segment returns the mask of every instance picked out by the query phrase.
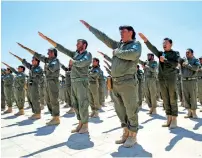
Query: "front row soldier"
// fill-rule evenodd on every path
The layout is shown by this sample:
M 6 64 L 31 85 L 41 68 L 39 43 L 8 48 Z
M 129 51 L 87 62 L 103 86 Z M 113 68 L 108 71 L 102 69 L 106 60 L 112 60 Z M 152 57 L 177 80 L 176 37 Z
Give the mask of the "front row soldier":
M 138 96 L 139 100 L 138 104 L 141 109 L 142 105 L 143 93 L 143 82 L 144 78 L 143 80 L 144 74 L 145 73 L 141 70 L 139 65 L 137 65 L 137 72 L 138 86 Z
M 39 90 L 39 84 L 43 75 L 43 71 L 41 67 L 40 66 L 40 62 L 37 58 L 33 57 L 31 62 L 32 62 L 31 64 L 26 61 L 26 59 L 23 59 L 19 57 L 18 56 L 11 53 L 13 55 L 19 60 L 20 60 L 25 67 L 29 69 L 28 89 L 29 92 L 30 102 L 33 114 L 29 119 L 33 119 L 33 120 L 42 118 L 41 117 L 41 109 L 40 105 Z
M 24 115 L 24 110 L 25 96 L 25 92 L 24 88 L 25 84 L 25 76 L 24 71 L 25 73 L 25 67 L 23 66 L 18 66 L 18 71 L 17 71 L 12 67 L 5 63 L 3 64 L 5 65 L 9 68 L 10 68 L 12 72 L 16 74 L 16 76 L 14 78 L 14 83 L 13 81 L 14 87 L 14 95 L 16 104 L 18 108 L 19 112 L 18 112 L 14 115 L 16 116 Z
M 90 117 L 99 117 L 98 110 L 99 110 L 101 105 L 99 99 L 100 95 L 99 97 L 99 81 L 98 81 L 101 75 L 101 70 L 99 66 L 99 59 L 97 58 L 93 58 L 92 66 L 89 72 L 88 79 L 89 77 L 88 93 L 88 97 L 89 103 L 91 107 L 92 113 L 91 112 Z
M 201 89 L 202 85 L 202 55 L 199 59 L 200 64 L 198 72 L 198 96 L 200 104 L 202 105 L 202 87 Z M 202 110 L 199 111 L 202 112 Z
M 53 45 L 59 51 L 63 53 L 71 58 L 70 64 L 72 67 L 71 74 L 72 98 L 72 104 L 76 113 L 79 124 L 76 128 L 71 131 L 72 133 L 79 132 L 80 134 L 89 132 L 88 131 L 88 120 L 89 116 L 88 111 L 89 103 L 87 95 L 88 89 L 88 75 L 89 67 L 92 61 L 92 57 L 91 53 L 86 50 L 88 45 L 87 41 L 83 39 L 81 39 L 77 40 L 77 49 L 76 51 L 72 51 L 64 47 L 41 33 L 39 33 L 39 35 Z
M 4 84 L 4 92 L 1 92 L 5 94 L 5 97 L 6 103 L 8 107 L 8 108 L 4 113 L 4 114 L 8 113 L 12 113 L 12 103 L 13 105 L 12 96 L 11 98 L 13 91 L 13 78 L 14 78 L 12 74 L 12 72 L 10 68 L 7 68 L 6 73 L 3 80 Z
M 139 62 L 142 66 L 144 70 L 144 75 L 145 79 L 144 86 L 144 92 L 146 99 L 146 101 L 150 109 L 149 113 L 147 114 L 156 114 L 157 101 L 156 98 L 157 91 L 156 86 L 156 78 L 157 68 L 157 63 L 154 59 L 154 54 L 150 53 L 148 53 L 147 56 L 147 62 L 145 62 L 141 60 L 139 60 Z
M 52 116 L 52 119 L 48 122 L 46 123 L 48 126 L 61 124 L 60 123 L 60 119 L 59 118 L 60 112 L 58 99 L 59 95 L 59 81 L 60 67 L 60 63 L 58 59 L 57 58 L 57 50 L 53 48 L 48 49 L 48 57 L 46 57 L 24 46 L 18 43 L 20 46 L 29 52 L 33 55 L 34 55 L 34 58 L 36 58 L 41 61 L 45 63 L 45 71 L 47 86 L 46 93 L 46 102 L 49 110 Z
M 177 84 L 176 85 L 177 78 L 176 67 L 177 67 L 180 56 L 178 51 L 171 50 L 172 46 L 172 40 L 168 38 L 165 38 L 163 42 L 163 47 L 164 51 L 159 51 L 156 47 L 152 45 L 146 37 L 141 33 L 139 33 L 139 35 L 143 40 L 150 51 L 156 55 L 159 59 L 159 71 L 158 75 L 161 91 L 164 106 L 165 106 L 166 113 L 167 117 L 167 121 L 162 127 L 176 128 L 177 126 L 178 107 L 177 102 L 177 92 L 176 94 Z
M 186 58 L 184 59 L 180 59 L 181 68 L 182 76 L 182 80 L 183 92 L 185 107 L 188 111 L 187 117 L 186 115 L 185 118 L 191 118 L 191 117 L 195 119 L 198 118 L 196 114 L 197 104 L 197 72 L 199 68 L 200 64 L 198 60 L 194 56 L 194 52 L 193 50 L 189 48 L 186 52 Z
M 135 32 L 132 26 L 123 26 L 119 27 L 120 32 L 121 36 L 121 40 L 120 42 L 112 40 L 112 39 L 102 32 L 91 26 L 87 23 L 85 21 L 81 20 L 82 23 L 100 40 L 104 43 L 110 48 L 113 49 L 113 54 L 111 70 L 113 86 L 113 99 L 115 103 L 115 109 L 118 116 L 121 122 L 122 127 L 124 128 L 122 138 L 115 143 L 122 144 L 123 142 L 124 147 L 131 147 L 137 142 L 136 138 L 138 130 L 138 113 L 139 109 L 138 104 L 138 97 L 137 93 L 138 83 L 136 76 L 136 70 L 138 61 L 141 54 L 141 46 L 140 42 L 135 41 Z
M 65 88 L 66 86 L 65 92 L 65 96 L 66 102 L 68 106 L 69 107 L 70 107 L 69 111 L 66 113 L 70 114 L 74 114 L 75 113 L 74 110 L 73 105 L 72 107 L 71 94 L 71 80 L 70 76 L 72 67 L 73 66 L 69 64 L 69 67 L 65 67 L 62 63 L 61 65 L 61 67 L 65 72 Z

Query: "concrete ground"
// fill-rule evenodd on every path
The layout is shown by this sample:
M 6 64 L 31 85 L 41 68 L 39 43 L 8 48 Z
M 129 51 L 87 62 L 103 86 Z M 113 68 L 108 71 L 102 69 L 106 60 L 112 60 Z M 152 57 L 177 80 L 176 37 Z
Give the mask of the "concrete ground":
M 183 107 L 179 107 L 179 111 L 178 124 L 179 128 L 171 130 L 161 127 L 165 120 L 165 113 L 162 109 L 162 102 L 159 102 L 160 107 L 158 107 L 158 115 L 152 116 L 147 115 L 148 109 L 147 105 L 143 102 L 143 107 L 139 113 L 139 124 L 138 143 L 132 148 L 128 149 L 114 143 L 117 138 L 118 140 L 123 131 L 120 127 L 120 123 L 114 109 L 113 103 L 107 101 L 106 105 L 100 113 L 100 118 L 93 118 L 89 119 L 89 134 L 71 134 L 71 130 L 77 125 L 77 121 L 75 115 L 69 115 L 65 113 L 70 109 L 64 108 L 61 104 L 61 124 L 57 126 L 51 126 L 47 127 L 45 124 L 51 117 L 46 106 L 42 113 L 42 119 L 34 121 L 27 119 L 31 114 L 31 109 L 25 109 L 25 116 L 16 117 L 12 114 L 1 114 L 1 157 L 5 158 L 8 157 L 52 157 L 57 158 L 66 157 L 64 158 L 73 157 L 83 158 L 112 157 L 140 157 L 169 158 L 202 158 L 202 112 L 200 113 L 197 109 L 197 113 L 200 118 L 195 120 L 193 119 L 184 119 L 186 111 Z M 14 108 L 14 112 L 16 112 L 17 108 Z

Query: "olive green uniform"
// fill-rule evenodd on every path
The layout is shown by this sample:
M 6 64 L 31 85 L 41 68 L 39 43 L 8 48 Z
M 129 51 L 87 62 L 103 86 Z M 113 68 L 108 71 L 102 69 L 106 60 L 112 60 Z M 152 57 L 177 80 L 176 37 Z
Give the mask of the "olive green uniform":
M 73 59 L 73 63 L 71 73 L 71 88 L 72 88 L 71 92 L 72 106 L 73 106 L 77 116 L 77 119 L 81 121 L 82 124 L 84 124 L 88 123 L 89 114 L 88 110 L 89 104 L 87 93 L 88 93 L 88 73 L 89 67 L 91 63 L 92 59 L 92 57 L 91 53 L 86 51 L 80 54 L 79 52 L 75 51 L 71 51 L 63 47 L 62 45 L 58 44 L 57 43 L 56 49 L 61 52 L 65 54 Z
M 13 104 L 12 100 L 12 96 L 11 98 L 13 91 L 12 92 L 13 82 L 13 75 L 11 74 L 6 74 L 4 78 L 4 91 L 6 102 L 8 107 L 12 107 L 12 102 Z
M 5 108 L 5 99 L 4 86 L 4 81 L 3 81 L 5 76 L 6 75 L 1 73 L 1 110 L 4 110 Z M 2 69 L 1 71 L 3 71 Z M 3 73 L 5 73 L 4 71 Z
M 23 72 L 19 72 L 15 70 L 15 69 L 11 67 L 11 69 L 10 67 L 11 71 L 15 73 L 16 75 L 14 78 L 14 83 L 13 81 L 14 87 L 14 95 L 16 104 L 19 110 L 20 110 L 24 109 L 25 97 L 25 92 L 24 88 L 25 84 L 25 74 Z
M 157 62 L 155 61 L 150 61 L 146 62 L 146 63 L 140 60 L 139 59 L 140 64 L 141 64 L 145 66 L 144 71 L 145 82 L 144 83 L 144 91 L 146 99 L 146 101 L 149 107 L 155 109 L 157 105 L 156 94 L 157 94 L 156 83 L 157 66 Z
M 137 70 L 138 85 L 138 96 L 139 100 L 138 104 L 141 108 L 142 104 L 143 92 L 143 82 L 144 72 L 143 71 L 139 69 L 140 70 Z
M 45 96 L 44 92 L 45 94 L 44 90 L 45 92 L 44 88 L 45 90 L 45 86 L 44 79 L 45 81 L 44 76 L 45 75 L 41 76 L 41 79 L 39 83 L 39 93 L 40 103 L 43 107 L 45 105 L 44 100 L 46 99 L 44 98 Z
M 177 69 L 177 90 L 179 98 L 179 99 L 182 103 L 183 99 L 182 90 L 182 86 L 181 73 L 179 69 Z
M 89 72 L 88 76 L 89 80 L 88 85 L 88 97 L 89 103 L 91 107 L 92 111 L 97 111 L 101 108 L 99 107 L 103 104 L 100 104 L 100 101 L 99 96 L 100 98 L 99 88 L 100 84 L 99 86 L 98 80 L 100 77 L 102 72 L 101 71 L 100 67 L 98 66 L 94 67 L 92 67 Z
M 162 56 L 165 56 L 165 61 L 159 63 L 159 73 L 158 75 L 162 97 L 163 101 L 166 111 L 166 115 L 178 116 L 177 96 L 177 83 L 176 85 L 177 77 L 176 68 L 178 64 L 179 54 L 179 52 L 171 50 L 169 52 L 165 51 L 164 52 L 160 51 L 148 41 L 145 43 L 149 50 L 155 54 L 159 59 L 161 55 Z
M 63 65 L 61 65 L 61 67 L 65 72 L 65 88 L 66 86 L 65 95 L 65 100 L 67 104 L 71 107 L 72 107 L 71 96 L 71 79 L 70 75 L 71 73 L 71 69 L 66 67 Z
M 200 104 L 202 105 L 202 65 L 201 63 L 198 71 L 198 96 Z
M 99 105 L 102 106 L 104 105 L 105 101 L 104 90 L 105 86 L 105 82 L 103 72 L 100 68 L 100 75 L 98 79 L 99 87 L 98 85 L 99 97 Z
M 139 58 L 141 54 L 141 44 L 138 42 L 132 41 L 124 43 L 122 42 L 117 42 L 111 39 L 105 34 L 98 30 L 90 26 L 89 30 L 100 40 L 104 43 L 110 48 L 115 49 L 114 54 L 112 60 L 111 72 L 113 84 L 113 98 L 115 105 L 115 109 L 123 127 L 127 127 L 130 131 L 137 132 L 138 130 L 138 91 L 137 93 L 138 87 L 138 83 L 136 75 L 133 74 L 136 73 L 137 64 L 139 60 Z
M 199 68 L 200 64 L 198 60 L 194 56 L 193 58 L 185 59 L 180 59 L 181 68 L 182 76 L 182 80 L 183 92 L 185 107 L 188 109 L 192 110 L 196 110 L 197 108 L 197 72 Z M 185 62 L 187 61 L 186 65 L 184 66 L 182 65 L 184 61 Z
M 59 78 L 60 68 L 60 64 L 59 60 L 55 57 L 56 58 L 51 58 L 51 59 L 44 56 L 40 54 L 36 53 L 35 52 L 34 57 L 35 57 L 39 60 L 45 63 L 45 70 L 44 70 L 46 78 L 46 87 L 47 85 L 46 92 L 46 102 L 49 110 L 52 116 L 55 117 L 60 115 L 59 102 L 58 103 L 59 91 Z
M 34 66 L 29 63 L 24 59 L 23 58 L 22 64 L 29 69 L 28 88 L 29 86 L 28 90 L 29 88 L 30 103 L 32 108 L 32 112 L 35 114 L 40 114 L 41 112 L 40 104 L 39 99 L 40 101 L 39 94 L 39 84 L 41 80 L 43 75 L 43 71 L 41 67 L 38 65 L 39 66 Z

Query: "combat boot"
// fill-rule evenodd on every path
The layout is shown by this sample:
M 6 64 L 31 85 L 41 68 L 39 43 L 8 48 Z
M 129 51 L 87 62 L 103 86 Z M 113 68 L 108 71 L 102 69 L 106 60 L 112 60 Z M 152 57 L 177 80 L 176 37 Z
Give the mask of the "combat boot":
M 116 144 L 121 144 L 125 143 L 125 142 L 127 139 L 129 135 L 129 131 L 127 127 L 124 127 L 123 130 L 123 135 L 122 135 L 120 140 L 115 141 Z
M 74 129 L 70 132 L 73 133 L 80 132 L 78 131 L 82 128 L 82 124 L 81 121 L 79 121 L 79 125 Z
M 67 114 L 74 114 L 75 112 L 73 108 L 71 107 L 69 111 L 68 110 Z
M 169 127 L 171 123 L 172 119 L 172 116 L 171 115 L 167 115 L 167 122 L 166 120 L 165 124 L 162 125 L 162 127 Z
M 150 108 L 149 112 L 147 114 L 151 115 L 153 110 L 153 108 Z
M 197 119 L 198 117 L 196 113 L 196 110 L 191 110 L 192 116 L 192 118 Z
M 157 108 L 153 108 L 152 114 L 155 114 L 153 115 L 157 114 L 156 109 Z
M 59 116 L 54 116 L 50 122 L 46 123 L 47 126 L 58 125 L 60 124 L 60 121 Z
M 15 116 L 25 115 L 24 114 L 24 109 L 20 109 L 18 113 L 15 114 Z
M 192 114 L 191 109 L 188 109 L 188 112 L 186 116 L 183 117 L 185 118 L 191 118 L 192 116 Z
M 28 118 L 32 120 L 40 119 L 41 118 L 41 114 L 34 114 L 30 117 Z
M 98 118 L 99 116 L 99 114 L 97 110 L 96 111 L 95 109 L 94 114 L 92 117 L 94 118 Z
M 176 128 L 177 126 L 177 117 L 176 116 L 172 116 L 172 118 L 171 123 L 169 128 L 172 129 Z
M 129 135 L 127 139 L 123 145 L 124 147 L 129 148 L 133 147 L 137 142 L 136 135 L 137 137 L 137 133 L 135 132 L 129 131 Z
M 95 114 L 95 110 L 93 110 L 89 116 L 89 117 L 93 117 Z
M 80 134 L 88 133 L 88 123 L 85 124 L 84 123 L 79 131 L 79 135 Z
M 4 110 L 4 114 L 11 113 L 12 113 L 12 107 L 8 107 L 8 108 L 5 112 Z

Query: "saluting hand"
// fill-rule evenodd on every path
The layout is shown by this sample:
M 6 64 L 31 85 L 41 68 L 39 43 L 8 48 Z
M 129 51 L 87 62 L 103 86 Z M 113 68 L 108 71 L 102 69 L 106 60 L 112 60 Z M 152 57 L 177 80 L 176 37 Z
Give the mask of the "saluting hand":
M 47 38 L 45 35 L 40 32 L 38 32 L 38 35 L 44 39 L 46 40 Z
M 164 56 L 160 56 L 160 62 L 164 62 L 165 58 Z
M 80 20 L 80 22 L 86 26 L 86 28 L 88 28 L 89 30 L 90 26 L 87 22 L 83 21 L 85 20 Z
M 144 42 L 147 42 L 148 40 L 142 33 L 138 33 L 140 37 L 141 37 Z
M 103 56 L 104 56 L 104 53 L 103 53 L 99 51 L 96 51 Z
M 17 42 L 17 43 L 20 47 L 25 48 L 25 46 Z

